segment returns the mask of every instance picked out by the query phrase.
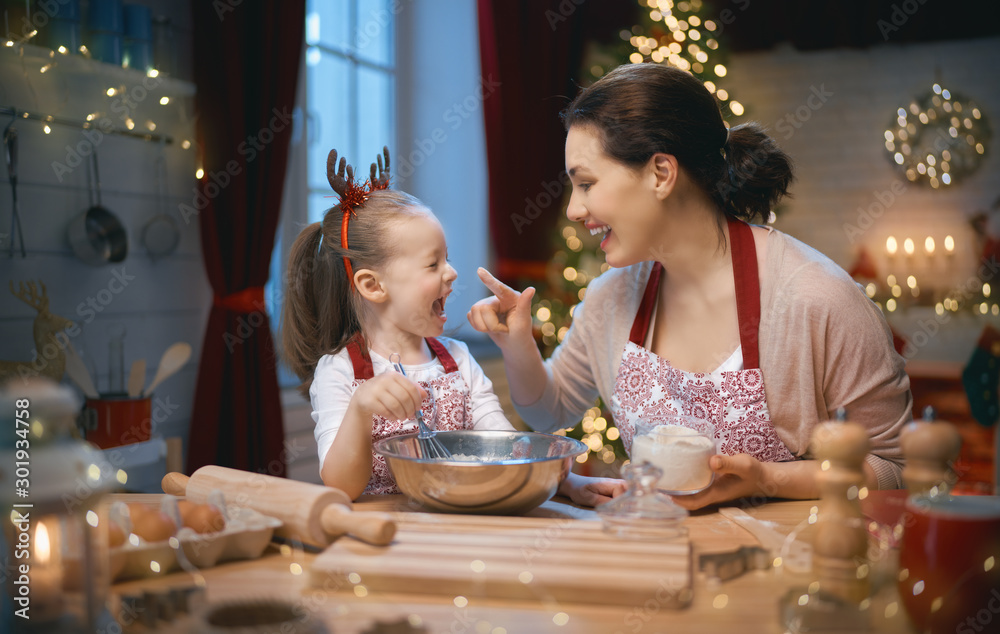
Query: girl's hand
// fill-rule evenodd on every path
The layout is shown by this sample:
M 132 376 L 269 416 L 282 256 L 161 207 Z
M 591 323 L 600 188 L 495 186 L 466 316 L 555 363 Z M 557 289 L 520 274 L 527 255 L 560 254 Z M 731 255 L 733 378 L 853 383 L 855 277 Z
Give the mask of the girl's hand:
M 587 477 L 570 472 L 560 484 L 557 493 L 567 497 L 575 503 L 581 506 L 594 507 L 609 501 L 625 492 L 626 486 L 624 480 L 608 478 Z
M 467 316 L 472 327 L 478 331 L 487 333 L 494 342 L 502 348 L 510 339 L 519 340 L 531 340 L 532 332 L 531 300 L 535 293 L 535 289 L 531 287 L 522 292 L 518 292 L 499 281 L 484 268 L 478 268 L 478 274 L 481 280 L 495 296 L 475 302 Z
M 710 458 L 710 466 L 715 474 L 715 479 L 710 487 L 697 494 L 685 496 L 676 496 L 672 498 L 678 505 L 689 510 L 695 510 L 713 504 L 729 501 L 762 493 L 764 470 L 762 463 L 748 454 L 738 454 L 734 455 L 715 455 Z
M 419 408 L 426 393 L 419 385 L 397 372 L 386 372 L 366 381 L 359 386 L 351 400 L 351 407 L 357 407 L 369 422 L 372 415 L 379 415 L 392 420 L 403 420 L 413 417 Z

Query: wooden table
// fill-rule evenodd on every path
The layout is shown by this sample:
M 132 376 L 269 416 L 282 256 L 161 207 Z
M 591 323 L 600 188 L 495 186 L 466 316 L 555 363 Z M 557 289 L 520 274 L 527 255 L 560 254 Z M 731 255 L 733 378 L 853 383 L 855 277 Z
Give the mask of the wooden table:
M 513 634 L 552 632 L 570 633 L 737 632 L 784 632 L 779 622 L 779 599 L 793 588 L 806 588 L 812 580 L 809 575 L 795 575 L 781 568 L 752 572 L 721 583 L 710 583 L 697 569 L 698 554 L 728 551 L 743 545 L 759 545 L 752 535 L 714 510 L 695 512 L 686 521 L 695 556 L 694 599 L 687 609 L 669 609 L 655 595 L 635 597 L 634 606 L 605 606 L 593 601 L 601 592 L 601 569 L 593 568 L 593 596 L 580 596 L 578 603 L 504 600 L 478 595 L 473 587 L 459 599 L 418 593 L 378 594 L 360 590 L 350 584 L 339 584 L 327 590 L 310 587 L 308 571 L 317 554 L 273 544 L 261 559 L 228 563 L 202 571 L 210 603 L 275 598 L 288 600 L 323 621 L 335 634 L 364 633 L 378 622 L 385 624 L 405 620 L 422 625 L 429 632 Z M 743 509 L 753 516 L 769 522 L 783 534 L 804 526 L 815 501 L 777 501 Z M 886 584 L 874 595 L 870 608 L 873 631 L 911 632 L 905 616 L 897 601 L 894 584 Z M 598 522 L 597 513 L 557 498 L 532 511 L 531 516 L 556 518 L 562 522 Z M 114 594 L 134 594 L 144 589 L 190 584 L 191 578 L 181 572 L 163 577 L 119 583 L 111 587 Z M 413 510 L 400 495 L 359 500 L 355 508 L 406 513 Z M 593 548 L 613 552 L 616 540 L 609 536 Z M 161 628 L 162 632 L 190 631 L 191 624 L 182 620 L 173 628 Z M 895 575 L 891 562 L 882 568 Z

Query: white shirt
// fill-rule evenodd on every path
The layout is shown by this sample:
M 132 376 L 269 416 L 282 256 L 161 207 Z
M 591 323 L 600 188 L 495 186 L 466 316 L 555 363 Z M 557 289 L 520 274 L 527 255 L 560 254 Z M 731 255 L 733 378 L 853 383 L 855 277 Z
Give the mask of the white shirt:
M 320 469 L 339 429 L 355 390 L 354 384 L 355 378 L 353 366 L 346 348 L 334 355 L 323 355 L 317 364 L 310 390 L 310 398 L 313 410 L 311 415 L 316 424 L 314 433 L 318 448 Z M 492 383 L 469 352 L 466 343 L 444 337 L 436 337 L 454 359 L 460 373 L 468 385 L 472 402 L 473 428 L 479 430 L 514 430 L 503 411 L 498 398 L 493 391 Z M 403 365 L 409 379 L 419 382 L 435 380 L 445 375 L 444 367 L 437 358 L 427 363 L 418 365 Z M 375 376 L 394 370 L 390 362 L 373 351 L 369 350 Z M 413 432 L 417 431 L 415 420 L 408 423 Z

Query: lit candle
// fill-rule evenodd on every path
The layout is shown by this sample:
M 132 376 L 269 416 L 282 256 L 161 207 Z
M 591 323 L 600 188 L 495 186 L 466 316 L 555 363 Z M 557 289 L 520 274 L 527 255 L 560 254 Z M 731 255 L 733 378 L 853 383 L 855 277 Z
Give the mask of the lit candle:
M 50 535 L 49 529 L 44 521 L 40 521 L 35 529 L 34 552 L 29 569 L 30 613 L 32 618 L 41 621 L 49 621 L 60 617 L 62 608 L 62 599 L 58 550 L 58 534 Z
M 955 243 L 953 237 L 949 235 L 945 237 L 944 242 L 945 249 L 948 255 L 953 255 L 955 247 Z
M 911 238 L 907 238 L 904 240 L 903 247 L 905 252 L 907 256 L 912 256 L 915 249 L 913 240 Z
M 928 236 L 925 240 L 925 248 L 926 252 L 929 256 L 933 256 L 935 249 L 935 242 L 933 237 Z
M 891 257 L 895 255 L 897 251 L 898 247 L 896 239 L 894 236 L 889 236 L 886 241 L 886 250 L 889 256 Z

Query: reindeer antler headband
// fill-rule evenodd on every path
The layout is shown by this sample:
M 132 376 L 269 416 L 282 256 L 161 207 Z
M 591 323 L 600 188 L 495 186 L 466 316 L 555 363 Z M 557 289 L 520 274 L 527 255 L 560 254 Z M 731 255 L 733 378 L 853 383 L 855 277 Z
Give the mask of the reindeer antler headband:
M 340 198 L 339 207 L 342 212 L 341 245 L 344 250 L 348 250 L 348 229 L 351 216 L 357 217 L 357 209 L 362 206 L 373 191 L 387 189 L 390 181 L 389 171 L 390 161 L 388 147 L 384 146 L 382 155 L 377 155 L 377 162 L 370 165 L 370 178 L 360 184 L 355 182 L 353 167 L 346 162 L 346 158 L 341 157 L 339 167 L 337 168 L 337 150 L 330 150 L 327 161 L 327 175 L 329 183 Z M 345 254 L 343 259 L 349 281 L 353 279 L 353 270 L 349 259 Z M 353 290 L 353 281 L 350 286 Z

